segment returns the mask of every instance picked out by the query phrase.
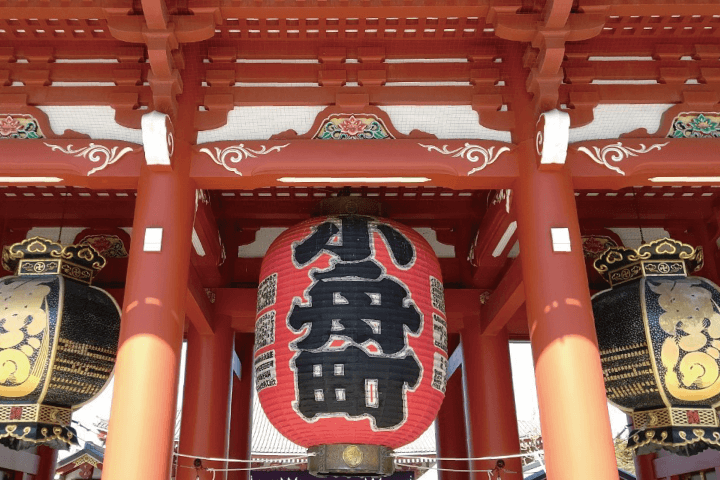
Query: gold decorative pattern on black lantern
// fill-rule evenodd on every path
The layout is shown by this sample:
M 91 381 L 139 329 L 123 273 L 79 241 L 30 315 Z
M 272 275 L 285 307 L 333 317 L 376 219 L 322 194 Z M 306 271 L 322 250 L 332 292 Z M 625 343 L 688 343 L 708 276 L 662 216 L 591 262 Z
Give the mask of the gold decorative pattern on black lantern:
M 703 266 L 704 258 L 702 247 L 694 248 L 681 242 L 667 238 L 663 238 L 644 245 L 636 250 L 624 247 L 612 247 L 607 249 L 594 263 L 595 268 L 611 286 L 634 280 L 642 277 L 653 276 L 680 275 L 686 276 L 690 273 L 700 270 Z
M 593 296 L 593 307 L 608 400 L 633 416 L 634 429 L 630 435 L 629 444 L 639 455 L 663 448 L 684 455 L 691 455 L 709 447 L 720 449 L 720 426 L 715 408 L 720 406 L 720 293 L 716 285 L 704 278 L 686 276 L 702 267 L 703 251 L 666 237 L 634 249 L 620 247 L 610 248 L 595 261 L 595 269 L 611 284 L 612 288 Z
M 70 426 L 72 410 L 89 401 L 102 390 L 110 378 L 116 356 L 120 316 L 119 310 L 113 299 L 104 291 L 90 285 L 92 279 L 107 262 L 92 246 L 84 244 L 67 246 L 36 236 L 3 249 L 2 265 L 17 275 L 0 279 L 0 444 L 19 450 L 42 444 L 57 448 L 64 448 L 77 443 L 75 432 Z
M 60 274 L 66 277 L 89 284 L 96 273 L 100 271 L 105 265 L 106 261 L 95 248 L 86 244 L 63 246 L 58 243 L 39 237 L 33 237 L 3 249 L 2 265 L 6 270 L 16 272 L 16 275 L 37 275 Z

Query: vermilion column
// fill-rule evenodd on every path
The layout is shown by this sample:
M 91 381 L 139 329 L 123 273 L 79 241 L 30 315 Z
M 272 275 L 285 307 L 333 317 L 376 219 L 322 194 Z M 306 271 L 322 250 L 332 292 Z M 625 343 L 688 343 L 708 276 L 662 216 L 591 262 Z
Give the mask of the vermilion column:
M 58 450 L 43 445 L 37 447 L 37 455 L 39 456 L 39 460 L 37 472 L 34 476 L 35 480 L 53 480 L 55 476 L 56 463 L 57 463 Z
M 616 480 L 618 476 L 596 336 L 571 178 L 565 170 L 538 171 L 534 141 L 526 141 L 520 145 L 520 175 L 515 188 L 519 239 L 529 327 L 533 351 L 540 417 L 548 478 L 555 480 L 575 480 L 579 478 L 592 478 L 596 480 Z M 566 228 L 569 232 L 571 252 L 554 251 L 550 228 Z
M 448 380 L 444 399 L 436 420 L 436 441 L 438 458 L 468 458 L 467 440 L 462 385 L 462 369 L 460 365 Z M 465 470 L 470 469 L 468 461 L 446 461 L 440 460 L 437 465 L 442 469 Z M 442 480 L 464 480 L 468 479 L 468 473 L 438 470 L 438 477 Z M 450 335 L 448 343 L 450 354 L 457 348 L 459 341 L 459 335 Z
M 656 480 L 654 465 L 655 454 L 637 455 L 633 455 L 635 470 L 635 476 L 637 480 Z M 628 424 L 632 424 L 632 416 L 627 414 Z
M 115 370 L 114 390 L 103 472 L 103 480 L 167 480 L 170 476 L 175 422 L 179 364 L 182 345 L 195 193 L 194 186 L 188 175 L 189 164 L 177 164 L 171 172 L 152 172 L 143 166 L 138 187 L 128 270 L 123 307 L 119 347 Z M 144 243 L 147 227 L 162 228 L 161 251 L 145 251 Z M 189 159 L 187 148 L 175 153 Z
M 462 333 L 464 359 L 463 370 L 469 437 L 470 456 L 475 458 L 511 455 L 520 453 L 520 448 L 511 372 L 508 337 L 505 328 L 497 336 L 487 336 L 480 333 L 479 316 L 464 319 L 465 328 Z M 500 473 L 503 480 L 523 480 L 521 458 L 503 459 L 506 471 Z M 470 462 L 473 470 L 492 470 L 498 465 L 496 460 Z M 484 472 L 477 472 L 470 475 L 472 479 L 484 480 L 488 478 L 488 474 Z M 499 477 L 493 473 L 493 478 Z
M 254 334 L 238 333 L 235 337 L 235 351 L 239 357 L 241 366 L 240 377 L 233 376 L 231 412 L 229 457 L 236 459 L 250 459 L 252 418 L 253 412 L 252 406 L 253 362 L 253 356 Z M 228 472 L 228 480 L 249 480 L 249 471 Z M 234 463 L 229 466 L 236 468 L 247 467 L 248 464 Z
M 635 476 L 637 480 L 656 480 L 654 469 L 654 460 L 657 456 L 654 454 L 647 454 L 645 455 L 634 456 Z
M 228 420 L 232 366 L 233 332 L 230 325 L 230 317 L 220 316 L 214 319 L 214 335 L 200 335 L 191 323 L 187 338 L 188 343 L 182 412 L 179 453 L 195 457 L 228 458 Z M 179 457 L 178 462 L 179 468 L 177 474 L 177 480 L 196 480 L 196 470 L 182 466 L 193 466 L 193 458 Z M 200 478 L 222 480 L 226 477 L 226 472 L 217 472 L 213 473 L 203 470 L 200 474 Z M 202 467 L 227 468 L 226 463 L 203 460 Z

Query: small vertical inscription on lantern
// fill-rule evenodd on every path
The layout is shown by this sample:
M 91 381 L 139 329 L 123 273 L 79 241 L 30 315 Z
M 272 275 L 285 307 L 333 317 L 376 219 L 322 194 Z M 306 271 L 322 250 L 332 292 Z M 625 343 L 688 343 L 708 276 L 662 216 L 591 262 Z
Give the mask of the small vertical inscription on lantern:
M 701 424 L 700 420 L 699 411 L 697 410 L 687 410 L 686 414 L 687 416 L 687 423 L 690 424 Z
M 276 272 L 264 279 L 258 286 L 257 301 L 257 313 L 272 305 L 274 305 L 276 301 L 277 285 L 277 280 L 278 276 Z
M 447 372 L 448 361 L 445 357 L 438 353 L 434 353 L 434 357 L 432 388 L 445 393 L 446 388 Z
M 441 281 L 431 276 L 430 277 L 431 296 L 432 302 L 432 307 L 444 314 L 446 313 L 445 307 L 444 292 L 444 287 Z
M 430 277 L 430 297 L 432 298 L 433 308 L 445 314 L 445 288 L 440 280 L 434 277 Z
M 434 345 L 442 350 L 447 354 L 447 346 L 448 342 L 447 333 L 447 324 L 445 320 L 440 316 L 434 313 L 433 314 L 433 323 Z
M 277 385 L 277 381 L 275 355 L 275 350 L 270 350 L 260 355 L 256 358 L 254 363 L 255 369 L 255 377 L 256 391 L 259 392 L 263 389 Z
M 255 352 L 275 342 L 275 317 L 276 313 L 274 309 L 257 318 L 255 329 Z

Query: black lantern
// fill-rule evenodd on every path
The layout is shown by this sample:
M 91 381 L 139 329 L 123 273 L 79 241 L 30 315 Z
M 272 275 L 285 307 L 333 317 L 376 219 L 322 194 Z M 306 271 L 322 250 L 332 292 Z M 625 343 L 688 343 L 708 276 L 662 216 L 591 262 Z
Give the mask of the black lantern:
M 596 260 L 595 267 L 612 287 L 593 296 L 593 309 L 608 400 L 632 416 L 634 429 L 630 433 L 628 444 L 638 454 L 651 453 L 662 448 L 681 455 L 692 455 L 709 447 L 720 450 L 720 427 L 715 409 L 720 403 L 720 292 L 715 284 L 703 278 L 687 276 L 702 267 L 703 255 L 701 248 L 696 249 L 677 241 L 665 238 L 651 242 L 635 250 L 622 247 L 609 248 Z
M 70 426 L 72 411 L 91 400 L 104 388 L 113 371 L 119 335 L 120 313 L 118 306 L 108 293 L 90 285 L 92 278 L 105 264 L 105 260 L 93 247 L 83 244 L 64 247 L 52 241 L 36 237 L 4 248 L 2 259 L 3 267 L 16 275 L 0 279 L 0 444 L 20 451 L 41 444 L 60 449 L 67 449 L 69 445 L 78 443 L 74 429 Z

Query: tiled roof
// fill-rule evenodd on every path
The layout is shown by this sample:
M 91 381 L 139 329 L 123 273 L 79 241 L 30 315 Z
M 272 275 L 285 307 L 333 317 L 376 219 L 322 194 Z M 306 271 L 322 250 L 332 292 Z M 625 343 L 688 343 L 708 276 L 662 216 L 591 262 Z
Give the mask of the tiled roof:
M 102 463 L 104 458 L 104 448 L 101 447 L 89 441 L 84 443 L 85 444 L 83 449 L 63 459 L 58 461 L 57 467 L 58 469 L 62 467 L 71 463 L 86 454 L 92 457 L 100 463 Z

